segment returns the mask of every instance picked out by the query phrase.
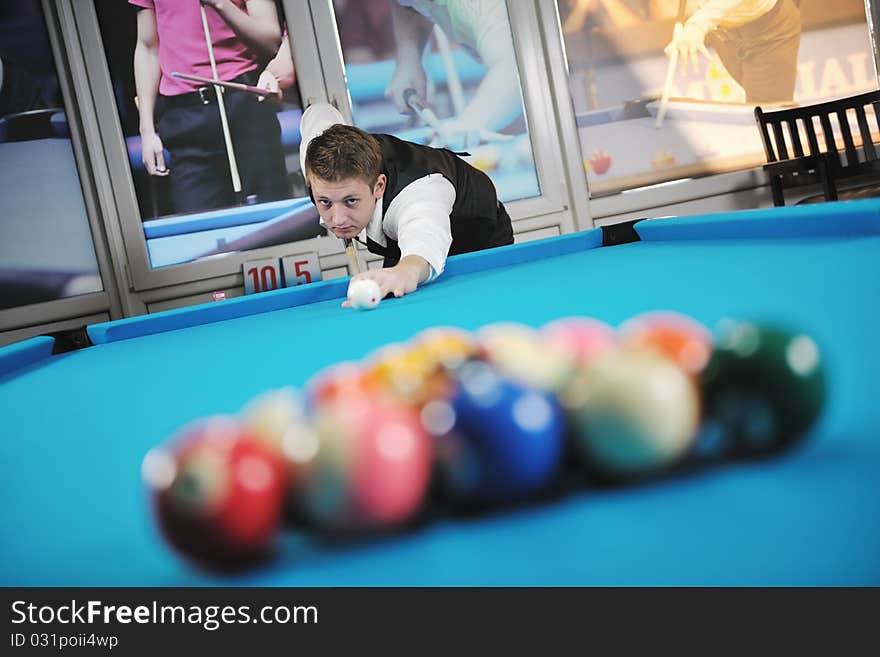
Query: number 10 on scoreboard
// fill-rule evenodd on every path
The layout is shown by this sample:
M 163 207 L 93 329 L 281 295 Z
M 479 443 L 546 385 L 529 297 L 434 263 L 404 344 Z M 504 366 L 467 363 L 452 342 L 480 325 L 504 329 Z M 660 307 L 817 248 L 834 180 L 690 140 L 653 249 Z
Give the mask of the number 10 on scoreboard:
M 281 287 L 292 287 L 322 280 L 322 276 L 318 257 L 316 252 L 282 257 L 279 265 L 279 260 L 274 258 L 246 261 L 243 266 L 245 294 L 252 294 L 277 289 Z
M 243 263 L 243 269 L 245 294 L 252 294 L 280 288 L 282 281 L 277 257 L 267 259 L 253 260 Z

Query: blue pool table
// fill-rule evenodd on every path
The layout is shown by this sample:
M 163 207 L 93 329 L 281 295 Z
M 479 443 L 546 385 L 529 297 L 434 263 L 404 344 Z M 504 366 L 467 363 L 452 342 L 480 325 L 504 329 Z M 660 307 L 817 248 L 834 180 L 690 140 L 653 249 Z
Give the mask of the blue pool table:
M 616 234 L 599 229 L 451 258 L 444 276 L 410 296 L 386 301 L 372 312 L 341 309 L 347 280 L 336 280 L 87 327 L 93 346 L 52 355 L 53 337 L 38 337 L 0 350 L 0 398 L 2 483 L 0 585 L 466 585 L 880 585 L 880 408 L 877 379 L 880 374 L 880 202 L 868 200 L 646 221 L 633 225 L 640 240 L 604 247 Z M 659 308 L 685 312 L 712 327 L 724 316 L 781 321 L 812 334 L 822 349 L 829 378 L 828 405 L 805 441 L 792 451 L 765 460 L 726 462 L 640 485 L 599 488 L 584 482 L 549 500 L 464 517 L 449 511 L 399 533 L 326 545 L 303 531 L 284 530 L 274 559 L 236 575 L 218 575 L 195 569 L 168 548 L 155 527 L 139 472 L 144 454 L 187 422 L 209 414 L 235 412 L 258 392 L 286 385 L 302 386 L 313 373 L 337 361 L 361 358 L 382 344 L 406 339 L 430 325 L 453 325 L 472 330 L 505 319 L 537 326 L 562 316 L 591 315 L 616 325 L 635 314 Z

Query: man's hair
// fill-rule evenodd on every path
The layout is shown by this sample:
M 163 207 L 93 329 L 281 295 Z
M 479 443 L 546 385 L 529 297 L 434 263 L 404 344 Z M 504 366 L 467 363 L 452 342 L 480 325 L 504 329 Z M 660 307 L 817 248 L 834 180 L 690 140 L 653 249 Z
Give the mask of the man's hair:
M 337 182 L 353 178 L 361 180 L 370 185 L 374 184 L 378 176 L 382 171 L 382 157 L 378 141 L 370 134 L 358 128 L 343 124 L 335 124 L 311 140 L 307 149 L 305 162 L 308 175 L 329 182 Z

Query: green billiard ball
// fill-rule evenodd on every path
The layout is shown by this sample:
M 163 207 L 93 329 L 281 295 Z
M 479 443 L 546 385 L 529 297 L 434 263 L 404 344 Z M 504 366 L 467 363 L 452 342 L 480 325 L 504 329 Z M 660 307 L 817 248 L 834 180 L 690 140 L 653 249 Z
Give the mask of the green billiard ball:
M 703 373 L 701 381 L 707 422 L 717 424 L 721 431 L 724 452 L 739 456 L 759 456 L 788 448 L 801 440 L 820 415 L 826 398 L 825 364 L 817 344 L 809 335 L 786 328 L 743 321 L 726 320 L 719 325 L 716 347 Z

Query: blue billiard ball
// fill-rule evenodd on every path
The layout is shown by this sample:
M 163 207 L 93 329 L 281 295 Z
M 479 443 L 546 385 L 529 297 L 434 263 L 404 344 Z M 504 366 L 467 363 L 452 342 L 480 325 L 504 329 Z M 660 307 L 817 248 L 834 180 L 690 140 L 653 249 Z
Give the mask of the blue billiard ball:
M 455 374 L 455 389 L 450 398 L 431 401 L 422 410 L 422 421 L 437 440 L 435 449 L 441 492 L 453 501 L 478 504 L 519 500 L 541 490 L 553 480 L 559 468 L 563 454 L 565 425 L 562 410 L 553 396 L 504 378 L 488 363 L 478 360 L 466 362 Z

